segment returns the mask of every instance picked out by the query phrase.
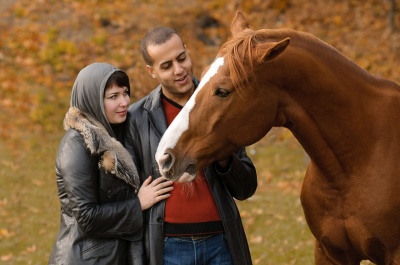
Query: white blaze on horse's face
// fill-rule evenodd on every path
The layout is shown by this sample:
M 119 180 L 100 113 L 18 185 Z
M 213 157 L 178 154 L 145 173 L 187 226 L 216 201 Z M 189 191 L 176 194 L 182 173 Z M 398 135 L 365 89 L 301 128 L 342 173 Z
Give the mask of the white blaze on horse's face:
M 160 172 L 162 172 L 162 165 L 160 165 L 160 161 L 161 157 L 165 154 L 165 150 L 170 148 L 174 148 L 179 139 L 183 132 L 187 130 L 189 125 L 189 114 L 195 105 L 195 99 L 197 94 L 212 77 L 217 73 L 219 68 L 224 64 L 224 57 L 219 57 L 212 63 L 209 69 L 203 77 L 199 85 L 189 100 L 185 105 L 177 116 L 168 128 L 162 138 L 158 146 L 157 151 L 155 157 L 158 164 L 159 164 Z

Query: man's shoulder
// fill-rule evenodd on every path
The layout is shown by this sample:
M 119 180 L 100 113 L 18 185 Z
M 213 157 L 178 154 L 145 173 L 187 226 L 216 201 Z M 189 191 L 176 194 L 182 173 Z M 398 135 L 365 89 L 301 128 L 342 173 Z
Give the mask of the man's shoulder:
M 139 113 L 145 110 L 145 109 L 150 110 L 155 106 L 159 104 L 160 98 L 160 90 L 158 87 L 152 91 L 147 95 L 142 98 L 136 102 L 130 105 L 129 109 L 128 110 L 131 114 L 134 113 Z
M 131 113 L 135 112 L 135 113 L 142 109 L 143 109 L 143 107 L 146 101 L 149 96 L 148 95 L 144 97 L 137 101 L 133 103 L 129 106 L 128 111 Z

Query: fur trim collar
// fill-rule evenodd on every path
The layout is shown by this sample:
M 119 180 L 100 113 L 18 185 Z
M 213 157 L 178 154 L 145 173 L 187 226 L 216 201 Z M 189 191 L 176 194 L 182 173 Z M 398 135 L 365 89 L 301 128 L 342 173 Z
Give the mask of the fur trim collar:
M 71 128 L 76 130 L 83 136 L 86 146 L 92 155 L 101 155 L 101 158 L 99 162 L 99 168 L 102 168 L 104 171 L 109 172 L 124 181 L 128 184 L 135 188 L 135 192 L 137 192 L 139 185 L 139 179 L 136 167 L 133 162 L 131 157 L 127 150 L 122 145 L 119 141 L 109 135 L 107 131 L 101 123 L 89 115 L 85 114 L 75 107 L 71 107 L 66 114 L 64 121 L 64 129 L 67 130 Z

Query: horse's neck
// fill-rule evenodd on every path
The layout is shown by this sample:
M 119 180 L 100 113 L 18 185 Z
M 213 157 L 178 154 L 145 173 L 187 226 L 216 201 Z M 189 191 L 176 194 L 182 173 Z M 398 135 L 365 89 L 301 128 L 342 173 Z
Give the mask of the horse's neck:
M 285 115 L 287 115 L 287 119 L 291 121 L 292 126 L 288 127 L 310 157 L 313 162 L 320 169 L 324 176 L 328 177 L 329 182 L 338 182 L 346 176 L 346 168 L 345 170 L 341 157 L 337 156 L 339 146 L 332 146 L 332 143 L 336 141 L 339 144 L 345 144 L 340 141 L 340 137 L 330 136 L 323 130 L 321 130 L 321 125 L 305 110 L 298 107 L 287 108 Z M 336 123 L 333 120 L 332 123 Z
M 375 110 L 371 110 L 371 103 L 377 100 L 376 95 L 381 96 L 377 91 L 377 87 L 382 83 L 387 85 L 386 81 L 379 81 L 357 66 L 341 56 L 337 57 L 336 51 L 328 50 L 325 54 L 319 51 L 320 57 L 312 57 L 313 52 L 305 53 L 301 49 L 290 52 L 291 56 L 300 51 L 304 53 L 296 60 L 303 63 L 300 65 L 291 63 L 292 58 L 287 57 L 281 69 L 286 69 L 284 79 L 285 83 L 283 87 L 287 94 L 282 105 L 286 107 L 283 111 L 287 121 L 294 125 L 290 129 L 310 156 L 313 161 L 320 169 L 325 171 L 324 175 L 329 177 L 333 180 L 338 177 L 345 177 L 351 167 L 355 166 L 368 156 L 369 148 L 375 137 L 367 134 L 371 131 L 371 126 L 381 126 L 369 115 Z M 313 47 L 319 49 L 324 47 Z

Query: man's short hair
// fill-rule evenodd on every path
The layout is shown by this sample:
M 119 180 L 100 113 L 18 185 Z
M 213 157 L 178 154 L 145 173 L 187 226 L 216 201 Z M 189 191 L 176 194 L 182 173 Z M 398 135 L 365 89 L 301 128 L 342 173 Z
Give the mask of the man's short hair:
M 144 37 L 141 42 L 141 50 L 142 56 L 146 64 L 152 66 L 154 62 L 154 61 L 150 56 L 148 52 L 148 47 L 152 45 L 156 46 L 164 43 L 171 39 L 173 35 L 176 35 L 180 37 L 180 35 L 174 29 L 166 27 L 158 27 L 149 31 Z

